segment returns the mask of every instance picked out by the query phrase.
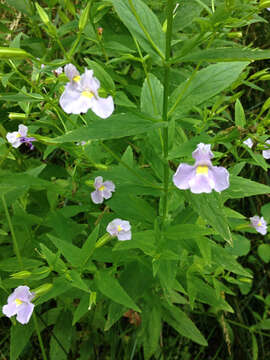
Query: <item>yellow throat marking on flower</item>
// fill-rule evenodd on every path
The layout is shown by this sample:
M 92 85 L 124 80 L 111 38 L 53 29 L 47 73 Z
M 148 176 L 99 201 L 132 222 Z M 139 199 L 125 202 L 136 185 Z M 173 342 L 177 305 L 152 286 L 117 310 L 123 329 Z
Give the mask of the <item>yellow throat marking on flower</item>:
M 123 230 L 123 229 L 119 224 L 117 227 L 117 231 L 119 232 Z
M 18 138 L 22 137 L 20 133 L 19 132 L 16 136 L 16 138 Z
M 105 188 L 105 186 L 103 185 L 97 189 L 100 191 L 103 191 Z
M 14 301 L 16 305 L 17 308 L 19 306 L 24 302 L 19 299 L 15 299 L 15 301 Z
M 83 91 L 82 93 L 82 97 L 83 96 L 87 97 L 91 99 L 94 95 L 91 91 Z
M 72 80 L 75 82 L 79 82 L 80 78 L 80 75 L 76 75 L 78 76 L 74 76 Z
M 203 175 L 208 175 L 208 166 L 198 166 L 196 169 L 196 174 Z
M 261 227 L 259 226 L 262 226 L 262 222 L 260 220 L 257 225 L 257 226 Z

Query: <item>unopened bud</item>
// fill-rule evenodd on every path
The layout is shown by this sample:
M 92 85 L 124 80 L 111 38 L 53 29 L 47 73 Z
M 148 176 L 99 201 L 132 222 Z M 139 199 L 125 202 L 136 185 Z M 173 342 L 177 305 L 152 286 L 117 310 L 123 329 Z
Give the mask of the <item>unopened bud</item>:
M 103 32 L 103 28 L 102 27 L 98 27 L 97 31 L 99 36 L 102 36 Z
M 35 5 L 37 9 L 39 15 L 43 23 L 46 25 L 50 23 L 50 20 L 47 14 L 43 8 L 36 2 Z
M 13 120 L 17 119 L 22 120 L 27 119 L 27 115 L 26 114 L 18 113 L 9 113 L 8 118 L 9 116 L 9 119 Z
M 262 76 L 258 79 L 261 80 L 270 80 L 270 74 L 267 74 Z
M 31 274 L 31 272 L 27 271 L 21 271 L 10 275 L 11 278 L 16 279 L 23 279 L 28 278 Z
M 88 310 L 91 310 L 92 305 L 96 305 L 96 292 L 91 292 L 90 295 L 89 299 L 89 303 Z
M 270 0 L 261 0 L 259 6 L 261 9 L 266 8 L 270 8 Z
M 242 32 L 238 31 L 240 32 L 231 32 L 226 35 L 230 38 L 242 38 L 243 36 Z
M 35 295 L 36 296 L 40 296 L 45 293 L 49 291 L 53 286 L 53 284 L 49 283 L 48 283 L 41 285 L 41 286 L 34 289 L 32 291 Z

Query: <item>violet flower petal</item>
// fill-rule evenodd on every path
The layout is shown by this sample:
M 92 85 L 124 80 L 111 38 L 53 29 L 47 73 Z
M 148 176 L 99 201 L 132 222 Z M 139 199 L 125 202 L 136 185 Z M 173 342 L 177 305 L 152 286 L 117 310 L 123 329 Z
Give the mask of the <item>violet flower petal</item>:
M 96 204 L 100 204 L 103 203 L 103 197 L 101 191 L 97 190 L 93 191 L 95 192 L 91 192 L 91 195 L 90 193 L 92 201 Z
M 131 231 L 120 231 L 118 235 L 117 236 L 118 240 L 122 241 L 125 240 L 131 240 L 132 236 L 131 235 Z
M 196 174 L 189 182 L 190 190 L 192 193 L 196 193 L 196 194 L 204 192 L 206 193 L 210 193 L 212 191 L 213 187 L 213 182 L 208 176 L 202 175 L 198 175 Z
M 19 306 L 19 309 L 17 313 L 17 317 L 16 318 L 19 323 L 24 324 L 28 323 L 33 312 L 34 306 L 34 304 L 30 303 L 24 303 Z
M 185 190 L 189 188 L 190 187 L 189 182 L 196 174 L 196 167 L 183 163 L 179 165 L 173 177 L 173 181 L 176 187 L 177 187 L 180 189 Z
M 94 186 L 96 189 L 100 188 L 103 184 L 103 177 L 101 176 L 99 176 L 95 178 Z
M 213 187 L 215 191 L 220 192 L 228 188 L 230 184 L 229 183 L 229 172 L 223 167 L 214 166 L 209 169 L 209 173 L 212 175 L 214 183 L 214 187 Z
M 76 68 L 73 64 L 67 64 L 66 66 L 65 64 L 64 71 L 66 75 L 69 79 L 71 82 L 75 77 L 80 76 L 80 74 Z
M 95 114 L 103 119 L 108 118 L 113 113 L 114 109 L 114 105 L 113 98 L 110 96 L 106 98 L 99 98 L 101 97 L 94 98 L 91 106 L 91 109 Z

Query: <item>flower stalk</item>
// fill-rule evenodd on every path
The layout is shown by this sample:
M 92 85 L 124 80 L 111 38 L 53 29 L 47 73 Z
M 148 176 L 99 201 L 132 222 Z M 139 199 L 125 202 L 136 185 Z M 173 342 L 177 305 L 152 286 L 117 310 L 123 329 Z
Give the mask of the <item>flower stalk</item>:
M 169 119 L 168 118 L 168 103 L 169 91 L 170 69 L 170 62 L 169 62 L 171 55 L 171 44 L 172 32 L 173 10 L 173 4 L 174 4 L 173 0 L 168 0 L 167 9 L 167 18 L 166 41 L 166 45 L 164 65 L 164 88 L 163 107 L 162 120 L 168 124 Z M 168 199 L 169 177 L 169 170 L 168 155 L 169 145 L 168 136 L 169 138 L 168 131 L 168 126 L 164 127 L 162 132 L 163 146 L 164 171 L 163 183 L 164 183 L 163 205 L 162 207 L 163 211 L 162 218 L 162 223 L 164 224 L 167 217 L 168 209 Z

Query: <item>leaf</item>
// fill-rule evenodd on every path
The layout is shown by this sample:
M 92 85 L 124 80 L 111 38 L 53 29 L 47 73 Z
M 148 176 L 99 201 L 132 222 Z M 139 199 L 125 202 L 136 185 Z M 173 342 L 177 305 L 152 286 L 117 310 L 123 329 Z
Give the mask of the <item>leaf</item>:
M 196 238 L 200 236 L 209 235 L 213 234 L 213 230 L 210 228 L 208 228 L 201 226 L 193 224 L 181 224 L 179 225 L 171 226 L 166 229 L 165 236 L 169 239 L 175 240 L 179 240 L 184 237 L 185 238 L 189 239 L 190 238 Z
M 149 131 L 155 128 L 163 127 L 165 123 L 154 123 L 150 121 L 143 118 L 142 116 L 136 115 L 133 113 L 127 113 L 125 114 L 119 114 L 113 115 L 107 120 L 98 120 L 94 121 L 91 125 L 74 130 L 62 136 L 53 139 L 50 141 L 56 143 L 73 142 L 80 141 L 97 140 L 114 139 L 144 133 Z
M 30 95 L 30 93 L 26 95 L 27 94 L 17 93 L 9 93 L 8 95 L 1 93 L 0 96 L 0 101 L 4 101 L 21 102 L 39 102 L 44 101 L 44 99 L 41 95 L 32 93 Z
M 144 223 L 153 224 L 155 220 L 156 215 L 156 211 L 149 203 L 142 199 L 133 195 L 130 195 L 126 193 L 116 193 L 108 202 L 108 204 L 111 209 L 124 218 L 128 218 L 128 219 L 140 221 Z
M 72 288 L 71 284 L 66 279 L 62 277 L 58 277 L 53 283 L 53 287 L 47 292 L 46 293 L 35 300 L 35 305 L 39 305 L 44 303 L 51 299 L 54 299 L 54 301 L 57 297 L 58 296 L 64 293 Z
M 20 12 L 24 13 L 24 14 L 29 16 L 33 15 L 31 9 L 31 7 L 28 1 L 26 0 L 6 0 L 7 4 L 13 7 Z
M 114 82 L 109 74 L 105 71 L 101 65 L 95 62 L 90 60 L 87 58 L 85 58 L 85 60 L 90 67 L 94 72 L 94 76 L 98 78 L 101 83 L 102 86 L 107 90 L 111 90 L 111 91 L 115 90 L 115 86 Z
M 107 320 L 105 324 L 104 331 L 108 331 L 123 315 L 126 312 L 127 308 L 117 303 L 113 302 L 112 301 L 109 305 Z
M 61 240 L 54 236 L 50 234 L 46 234 L 49 238 L 58 249 L 70 263 L 73 266 L 77 267 L 81 265 L 81 249 L 80 249 L 76 246 L 66 241 Z
M 81 266 L 84 267 L 87 263 L 93 253 L 95 249 L 96 240 L 97 240 L 99 232 L 99 226 L 100 225 L 96 226 L 83 245 L 81 249 L 80 262 Z
M 125 107 L 136 108 L 136 105 L 129 99 L 125 93 L 126 92 L 121 91 L 117 91 L 115 96 L 114 99 L 115 104 L 121 106 Z
M 18 358 L 25 347 L 29 342 L 32 334 L 34 330 L 34 326 L 32 318 L 29 323 L 26 325 L 22 325 L 17 322 L 16 325 L 12 325 L 11 329 L 10 338 L 10 360 L 14 360 L 18 359 Z
M 173 19 L 173 31 L 177 32 L 182 30 L 187 27 L 190 26 L 195 18 L 198 17 L 203 9 L 199 2 L 197 4 L 196 0 L 183 0 L 177 4 L 180 5 L 177 7 L 176 12 Z
M 162 314 L 163 319 L 171 326 L 181 335 L 186 337 L 201 345 L 206 346 L 207 346 L 207 342 L 194 323 L 189 319 L 185 313 L 178 308 L 174 306 L 166 304 L 165 309 Z
M 245 127 L 246 123 L 245 113 L 241 103 L 239 99 L 236 100 L 235 109 L 235 122 L 236 126 L 243 128 Z
M 102 271 L 100 271 L 95 278 L 97 283 L 97 286 L 101 293 L 115 302 L 127 307 L 127 308 L 132 309 L 139 312 L 141 311 L 138 307 L 126 292 L 120 284 L 117 279 L 108 274 L 108 272 Z
M 230 254 L 234 256 L 245 256 L 249 253 L 251 245 L 250 244 L 250 240 L 241 235 L 237 234 L 232 234 L 233 242 L 233 246 L 229 246 L 225 248 L 228 254 Z
M 83 294 L 80 299 L 80 302 L 75 311 L 73 317 L 72 326 L 73 326 L 87 313 L 89 304 L 89 294 Z
M 155 353 L 158 348 L 162 325 L 161 312 L 160 306 L 156 305 L 158 304 L 153 304 L 153 306 L 143 313 L 142 320 L 145 327 L 144 342 L 143 348 L 144 350 L 144 358 L 147 360 L 151 358 L 151 356 Z M 144 323 L 145 320 L 145 325 Z
M 258 253 L 260 257 L 265 263 L 269 263 L 270 261 L 270 245 L 268 244 L 261 244 L 258 248 Z
M 249 63 L 247 62 L 239 62 L 237 63 L 220 63 L 209 66 L 197 72 L 189 84 L 190 79 L 187 80 L 179 85 L 171 95 L 170 100 L 171 107 L 169 112 L 175 110 L 180 113 L 184 113 L 190 110 L 195 106 L 201 104 L 207 100 L 218 94 L 230 86 L 239 76 L 244 69 Z
M 17 59 L 32 58 L 33 56 L 25 51 L 25 50 L 18 48 L 4 47 L 0 47 L 0 59 Z
M 252 340 L 252 356 L 253 360 L 258 360 L 258 345 L 256 337 L 253 332 L 252 334 L 251 332 Z
M 53 329 L 54 336 L 56 337 L 51 336 L 50 347 L 50 360 L 66 360 L 71 344 L 72 334 L 73 330 L 72 326 L 72 317 L 70 311 L 65 310 L 65 311 L 60 312 L 57 322 Z M 55 337 L 59 340 L 57 342 L 55 339 Z M 62 346 L 60 348 L 59 342 Z M 64 353 L 63 347 L 66 351 Z
M 248 179 L 237 176 L 230 175 L 230 184 L 229 188 L 223 191 L 221 195 L 224 202 L 225 200 L 232 198 L 230 199 L 235 198 L 235 199 L 240 198 L 244 198 L 244 197 L 270 193 L 270 186 L 269 186 L 252 181 Z
M 163 86 L 161 83 L 153 74 L 149 73 L 143 84 L 141 95 L 141 111 L 145 112 L 154 117 L 161 116 L 162 116 L 163 96 Z
M 84 291 L 88 293 L 90 292 L 90 290 L 88 286 L 86 284 L 84 280 L 83 280 L 78 272 L 74 270 L 70 270 L 67 276 L 68 280 L 71 280 L 71 285 L 74 287 Z
M 181 58 L 181 62 L 197 62 L 203 61 L 214 62 L 234 62 L 250 61 L 268 59 L 270 58 L 270 50 L 251 49 L 239 48 L 235 48 L 223 47 L 225 48 L 220 48 L 206 49 L 192 52 L 185 56 Z M 176 58 L 171 61 L 177 61 L 180 59 Z
M 190 192 L 185 192 L 185 196 L 188 198 L 194 209 L 198 214 L 200 216 L 220 234 L 222 238 L 230 244 L 232 244 L 232 238 L 228 222 L 224 212 L 220 194 L 213 192 L 209 194 L 193 194 Z
M 255 325 L 256 330 L 257 329 L 270 330 L 270 318 L 266 319 L 263 320 L 259 323 Z
M 164 58 L 165 46 L 165 35 L 162 29 L 160 22 L 156 16 L 145 3 L 141 0 L 112 0 L 112 3 L 117 13 L 121 20 L 129 30 L 145 51 L 155 57 L 157 57 L 157 53 L 160 57 Z

